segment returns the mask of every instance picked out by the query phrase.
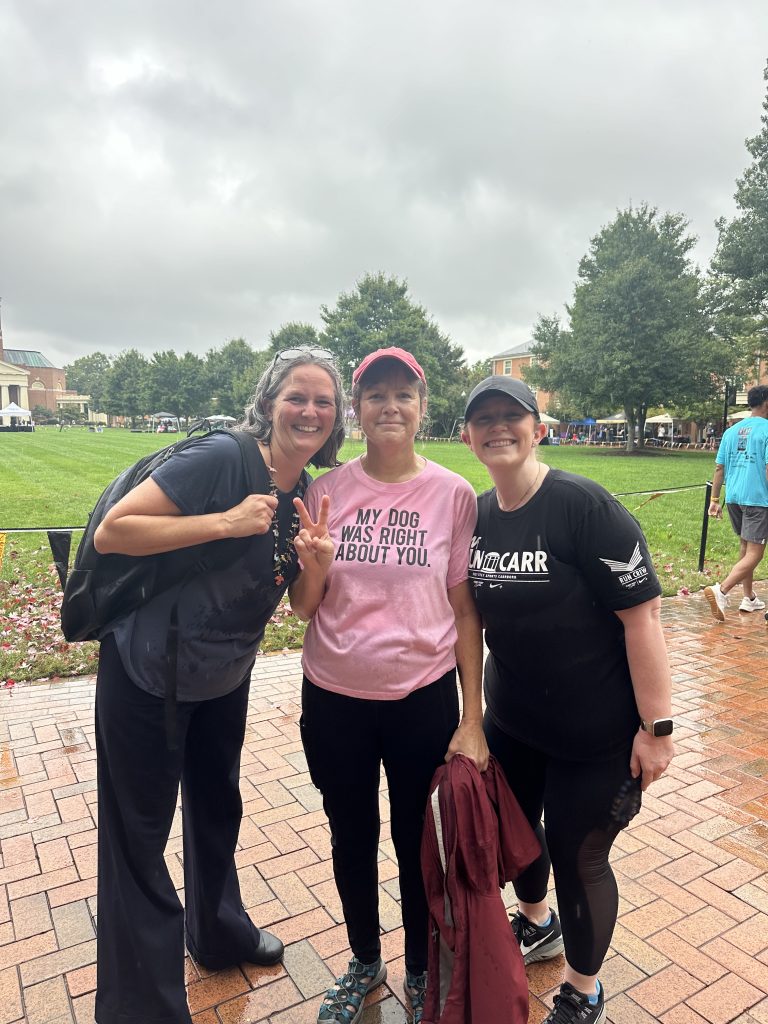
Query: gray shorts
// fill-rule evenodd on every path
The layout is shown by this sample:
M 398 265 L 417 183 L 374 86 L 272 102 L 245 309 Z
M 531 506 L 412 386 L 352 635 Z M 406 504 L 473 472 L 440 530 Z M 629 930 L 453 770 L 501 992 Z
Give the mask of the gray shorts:
M 760 506 L 749 506 L 734 504 L 726 504 L 731 523 L 735 532 L 742 540 L 756 544 L 765 545 L 768 540 L 768 507 Z

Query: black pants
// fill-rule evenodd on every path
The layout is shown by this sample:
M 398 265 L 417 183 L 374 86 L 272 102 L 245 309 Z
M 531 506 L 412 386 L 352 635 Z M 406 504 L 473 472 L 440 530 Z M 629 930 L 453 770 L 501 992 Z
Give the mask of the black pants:
M 163 700 L 140 689 L 126 676 L 112 636 L 102 641 L 96 693 L 96 737 L 98 764 L 98 930 L 96 1020 L 101 1024 L 190 1024 L 184 977 L 185 916 L 163 857 L 174 813 L 180 782 L 182 792 L 187 946 L 204 960 L 232 964 L 248 959 L 260 936 L 242 906 L 234 856 L 242 813 L 239 785 L 240 753 L 245 731 L 249 685 L 248 679 L 229 695 L 209 701 L 178 704 L 178 750 L 168 750 Z
M 331 827 L 334 876 L 342 903 L 351 951 L 364 963 L 373 963 L 380 954 L 377 856 L 380 828 L 379 805 L 380 766 L 384 764 L 389 792 L 392 837 L 398 860 L 402 915 L 405 934 L 405 962 L 408 970 L 420 974 L 427 966 L 428 912 L 420 864 L 420 848 L 426 802 L 433 773 L 442 762 L 458 721 L 458 700 L 455 669 L 434 682 L 397 701 L 357 699 L 325 690 L 303 678 L 301 732 L 312 781 L 323 795 L 323 804 Z
M 631 781 L 629 765 L 631 751 L 627 749 L 611 759 L 597 762 L 581 762 L 550 757 L 514 739 L 497 727 L 486 714 L 484 728 L 491 753 L 497 758 L 521 807 L 542 845 L 542 855 L 513 882 L 517 898 L 534 904 L 546 898 L 550 867 L 553 871 L 567 961 L 579 974 L 592 975 L 598 973 L 610 944 L 618 912 L 618 887 L 608 859 L 614 839 L 640 807 L 640 780 Z

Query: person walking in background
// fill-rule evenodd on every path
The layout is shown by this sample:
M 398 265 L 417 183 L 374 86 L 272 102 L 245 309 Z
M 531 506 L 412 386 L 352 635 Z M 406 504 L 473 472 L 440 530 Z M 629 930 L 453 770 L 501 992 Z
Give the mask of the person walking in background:
M 202 966 L 217 970 L 245 961 L 267 966 L 282 959 L 283 943 L 275 936 L 255 926 L 243 906 L 234 857 L 242 813 L 239 785 L 240 755 L 245 732 L 251 669 L 267 623 L 298 570 L 294 541 L 300 520 L 292 498 L 303 494 L 309 481 L 304 465 L 334 466 L 344 435 L 341 381 L 328 351 L 296 349 L 278 353 L 260 381 L 240 429 L 251 434 L 256 493 L 249 493 L 239 444 L 222 430 L 174 455 L 109 511 L 94 535 L 97 551 L 150 557 L 202 544 L 210 567 L 159 593 L 117 622 L 101 643 L 96 692 L 96 739 L 98 774 L 98 931 L 95 1018 L 98 1024 L 192 1024 L 185 993 L 184 944 Z M 181 784 L 185 908 L 181 905 L 163 856 L 173 817 Z M 166 731 L 166 693 L 175 678 L 178 703 L 173 718 L 178 744 L 173 748 Z M 167 655 L 167 636 L 176 617 L 179 638 L 176 672 Z
M 427 384 L 423 369 L 410 352 L 394 347 L 371 352 L 353 372 L 352 404 L 366 439 L 366 453 L 315 480 L 306 494 L 307 510 L 296 544 L 303 571 L 290 593 L 293 612 L 309 622 L 304 645 L 301 733 L 312 783 L 321 791 L 331 830 L 334 876 L 341 900 L 352 954 L 348 969 L 328 991 L 319 1010 L 317 1024 L 353 1024 L 360 1019 L 366 994 L 385 980 L 378 906 L 379 785 L 382 763 L 388 780 L 392 838 L 397 856 L 405 943 L 405 993 L 414 1024 L 421 1022 L 427 980 L 428 910 L 421 870 L 420 851 L 425 809 L 433 773 L 443 761 L 460 752 L 473 759 L 482 772 L 487 766 L 488 752 L 482 729 L 481 690 L 482 637 L 467 578 L 467 558 L 476 516 L 475 491 L 464 479 L 417 454 L 414 444 L 427 405 Z M 463 694 L 463 715 L 459 724 L 457 666 Z
M 598 975 L 611 941 L 618 910 L 618 892 L 608 855 L 619 832 L 640 809 L 642 792 L 665 771 L 672 757 L 671 678 L 660 620 L 660 588 L 639 523 L 613 496 L 593 481 L 540 463 L 536 454 L 544 433 L 535 396 L 521 380 L 493 375 L 474 387 L 467 404 L 462 439 L 488 471 L 496 487 L 478 497 L 478 520 L 471 548 L 469 573 L 489 652 L 485 668 L 485 729 L 488 743 L 542 847 L 542 855 L 513 882 L 519 906 L 511 922 L 526 963 L 554 958 L 565 949 L 565 979 L 544 1024 L 598 1024 L 605 1020 L 604 993 Z M 547 902 L 550 865 L 553 871 L 560 919 Z
M 726 504 L 731 524 L 740 541 L 740 559 L 723 581 L 703 588 L 714 618 L 724 622 L 731 589 L 741 583 L 744 595 L 738 609 L 742 612 L 760 611 L 766 604 L 755 595 L 753 587 L 753 574 L 764 556 L 768 533 L 768 385 L 758 385 L 749 390 L 747 399 L 752 415 L 729 427 L 723 434 L 716 458 L 716 466 L 708 515 L 713 518 L 722 519 L 721 491 L 724 483 L 726 490 Z

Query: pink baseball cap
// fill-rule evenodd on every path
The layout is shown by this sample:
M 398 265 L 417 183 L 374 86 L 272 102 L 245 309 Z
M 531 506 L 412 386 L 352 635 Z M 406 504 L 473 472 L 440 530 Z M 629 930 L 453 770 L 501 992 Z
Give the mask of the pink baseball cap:
M 376 350 L 365 357 L 354 371 L 352 377 L 353 384 L 357 383 L 361 376 L 375 363 L 381 359 L 388 358 L 397 360 L 403 364 L 425 384 L 426 380 L 424 370 L 412 354 L 398 347 L 389 347 Z

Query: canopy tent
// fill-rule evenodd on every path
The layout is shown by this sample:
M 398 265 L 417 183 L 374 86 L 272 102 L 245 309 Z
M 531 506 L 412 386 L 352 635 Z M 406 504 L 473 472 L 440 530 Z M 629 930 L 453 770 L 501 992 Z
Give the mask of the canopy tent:
M 230 427 L 238 421 L 235 417 L 224 415 L 211 415 L 202 418 L 196 421 L 189 426 L 187 431 L 188 435 L 201 431 L 208 431 L 216 429 L 224 429 Z
M 598 424 L 609 424 L 626 423 L 626 419 L 623 413 L 618 412 L 608 417 L 596 419 Z
M 160 412 L 151 415 L 151 428 L 152 432 L 159 431 L 161 426 L 164 432 L 179 432 L 179 420 L 175 414 L 166 412 Z
M 0 410 L 0 417 L 6 418 L 7 417 L 25 418 L 27 419 L 31 418 L 31 411 L 20 407 L 16 403 L 12 402 L 7 406 L 1 409 Z
M 674 418 L 667 414 L 661 414 L 651 417 L 647 417 L 645 421 L 646 424 L 671 424 L 674 422 Z
M 539 417 L 541 422 L 550 425 L 555 425 L 560 423 L 560 420 L 545 413 L 540 413 Z
M 751 409 L 747 409 L 734 413 L 729 413 L 726 419 L 733 420 L 741 420 L 750 416 L 751 416 Z

